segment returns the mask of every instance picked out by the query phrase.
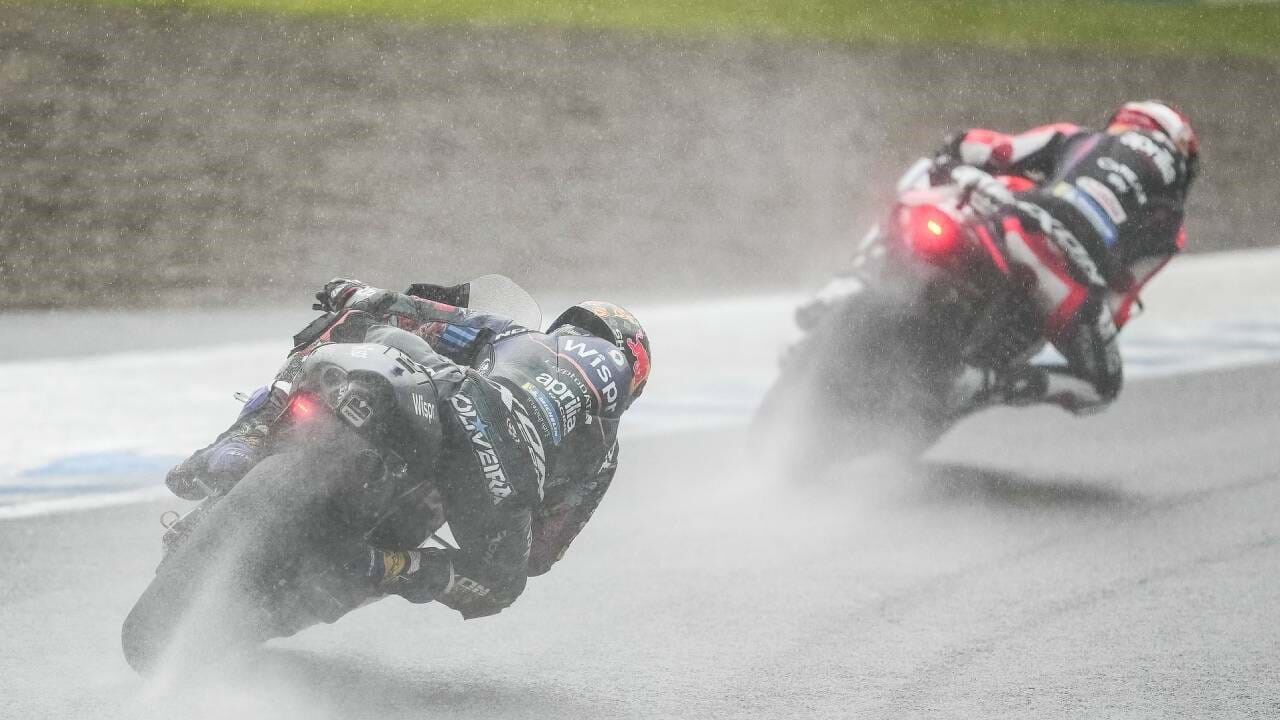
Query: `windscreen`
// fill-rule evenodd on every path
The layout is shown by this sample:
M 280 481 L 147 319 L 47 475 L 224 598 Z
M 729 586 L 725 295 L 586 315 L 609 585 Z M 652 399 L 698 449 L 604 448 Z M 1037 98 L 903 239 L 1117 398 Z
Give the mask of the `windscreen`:
M 510 318 L 522 326 L 537 330 L 541 330 L 542 314 L 539 306 L 532 296 L 514 281 L 506 276 L 495 274 L 488 274 L 476 278 L 470 281 L 470 296 L 469 307 L 476 310 L 497 314 Z

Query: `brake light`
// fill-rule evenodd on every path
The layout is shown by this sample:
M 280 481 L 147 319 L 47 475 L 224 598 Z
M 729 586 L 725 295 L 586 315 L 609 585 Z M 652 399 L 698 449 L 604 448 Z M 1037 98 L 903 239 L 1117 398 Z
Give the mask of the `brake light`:
M 289 411 L 292 417 L 297 421 L 304 421 L 311 417 L 315 411 L 315 406 L 312 401 L 305 397 L 300 396 L 295 398 L 290 405 Z
M 954 252 L 960 244 L 961 228 L 954 218 L 936 206 L 930 205 L 922 205 L 905 209 L 904 228 L 907 242 L 918 254 L 931 258 L 940 257 Z

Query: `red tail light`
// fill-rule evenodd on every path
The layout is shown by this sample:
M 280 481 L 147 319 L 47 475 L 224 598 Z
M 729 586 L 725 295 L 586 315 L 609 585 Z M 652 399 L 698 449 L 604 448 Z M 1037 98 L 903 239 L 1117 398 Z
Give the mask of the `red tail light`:
M 904 209 L 903 227 L 906 240 L 914 251 L 927 258 L 935 258 L 951 254 L 959 247 L 962 230 L 954 218 L 936 206 L 930 205 L 922 205 Z
M 291 402 L 288 410 L 295 421 L 304 421 L 310 418 L 314 414 L 315 410 L 314 401 L 304 396 L 297 396 Z

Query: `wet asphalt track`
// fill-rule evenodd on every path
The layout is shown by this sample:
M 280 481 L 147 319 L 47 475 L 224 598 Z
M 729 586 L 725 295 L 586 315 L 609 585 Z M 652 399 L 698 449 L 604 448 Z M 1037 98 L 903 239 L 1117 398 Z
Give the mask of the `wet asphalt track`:
M 941 717 L 1273 717 L 1280 713 L 1280 627 L 1273 621 L 1280 594 L 1280 456 L 1274 400 L 1280 367 L 1264 367 L 1133 384 L 1110 414 L 1080 422 L 1050 410 L 994 412 L 968 422 L 915 469 L 873 458 L 826 478 L 783 482 L 750 469 L 738 431 L 638 440 L 624 447 L 623 470 L 597 518 L 552 575 L 534 580 L 517 605 L 495 618 L 465 623 L 443 608 L 387 601 L 262 651 L 249 665 L 202 678 L 145 684 L 125 666 L 118 649 L 119 623 L 148 580 L 158 552 L 160 503 L 0 523 L 0 643 L 0 718 L 264 718 Z

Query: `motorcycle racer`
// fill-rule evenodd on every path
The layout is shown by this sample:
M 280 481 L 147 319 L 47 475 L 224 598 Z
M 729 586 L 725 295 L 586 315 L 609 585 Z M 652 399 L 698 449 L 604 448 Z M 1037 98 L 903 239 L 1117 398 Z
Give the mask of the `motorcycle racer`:
M 442 507 L 437 515 L 448 521 L 459 548 L 355 548 L 342 571 L 368 589 L 371 596 L 396 593 L 417 604 L 437 600 L 471 619 L 500 612 L 519 596 L 528 577 L 544 574 L 559 560 L 597 508 L 617 468 L 620 417 L 643 391 L 650 371 L 650 341 L 633 314 L 612 303 L 588 301 L 567 309 L 542 333 L 497 315 L 474 311 L 429 297 L 465 302 L 465 287 L 414 286 L 434 290 L 413 295 L 375 288 L 356 280 L 335 278 L 316 295 L 322 309 L 341 314 L 343 321 L 324 330 L 323 342 L 375 342 L 398 348 L 428 369 L 441 399 L 435 409 L 444 428 L 437 477 Z M 244 476 L 262 456 L 271 421 L 281 413 L 284 393 L 264 387 L 250 398 L 237 421 L 212 444 L 171 470 L 165 482 L 180 497 L 199 500 L 212 485 L 227 488 Z M 277 382 L 292 382 L 314 341 L 302 337 L 277 377 Z M 351 598 L 351 608 L 365 598 Z
M 931 184 L 956 184 L 971 194 L 974 208 L 1002 231 L 1012 261 L 1022 267 L 1031 280 L 1029 298 L 1043 320 L 1043 337 L 1061 353 L 1067 363 L 1025 364 L 1001 373 L 965 365 L 949 403 L 958 415 L 991 404 L 1029 405 L 1048 401 L 1078 415 L 1103 411 L 1118 394 L 1122 385 L 1122 362 L 1116 342 L 1118 331 L 1128 322 L 1143 286 L 1185 246 L 1184 203 L 1198 170 L 1198 140 L 1186 115 L 1162 101 L 1126 102 L 1113 114 L 1101 132 L 1066 123 L 1048 125 L 1014 135 L 974 128 L 950 137 L 932 161 Z M 796 317 L 802 326 L 813 326 L 821 311 L 847 293 L 848 282 L 838 278 Z

